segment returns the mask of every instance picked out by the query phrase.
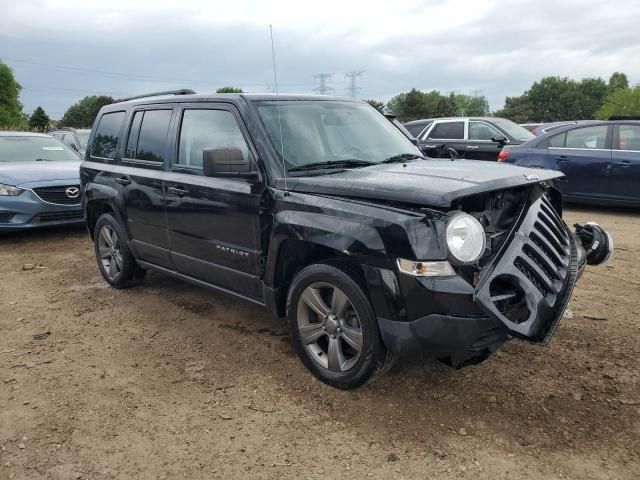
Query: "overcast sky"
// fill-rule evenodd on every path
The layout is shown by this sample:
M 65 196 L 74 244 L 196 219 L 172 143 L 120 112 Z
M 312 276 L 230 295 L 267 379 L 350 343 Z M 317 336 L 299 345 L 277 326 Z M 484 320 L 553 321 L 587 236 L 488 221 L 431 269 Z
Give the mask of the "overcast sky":
M 600 76 L 607 79 L 613 71 L 625 71 L 632 83 L 640 82 L 640 1 L 560 0 L 377 1 L 319 0 L 315 2 L 289 0 L 277 2 L 238 0 L 213 1 L 177 0 L 0 0 L 0 59 L 12 67 L 23 88 L 21 99 L 28 113 L 40 104 L 54 118 L 59 118 L 69 105 L 89 94 L 109 94 L 116 97 L 152 91 L 184 87 L 207 93 L 223 85 L 241 86 L 246 91 L 256 92 L 274 89 L 268 24 L 273 24 L 280 92 L 310 93 L 318 84 L 313 74 L 334 73 L 329 84 L 340 95 L 346 94 L 345 71 L 364 71 L 358 96 L 388 101 L 393 95 L 411 88 L 469 93 L 478 90 L 488 97 L 492 109 L 502 106 L 505 96 L 518 95 L 534 81 L 549 74 L 577 78 Z

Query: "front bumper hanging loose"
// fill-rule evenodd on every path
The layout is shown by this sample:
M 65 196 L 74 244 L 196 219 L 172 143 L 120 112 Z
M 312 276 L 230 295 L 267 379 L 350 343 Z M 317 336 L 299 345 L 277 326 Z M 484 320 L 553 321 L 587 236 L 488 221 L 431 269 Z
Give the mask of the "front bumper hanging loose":
M 604 239 L 594 246 L 593 242 L 585 249 L 586 234 L 579 229 L 575 234 L 571 233 L 545 195 L 532 203 L 511 241 L 494 264 L 488 266 L 482 275 L 474 293 L 474 300 L 491 316 L 500 320 L 514 337 L 545 344 L 550 340 L 566 308 L 576 282 L 581 275 L 587 263 L 593 264 L 605 262 L 611 255 L 613 244 L 610 236 L 599 226 L 590 223 L 587 230 L 595 237 Z

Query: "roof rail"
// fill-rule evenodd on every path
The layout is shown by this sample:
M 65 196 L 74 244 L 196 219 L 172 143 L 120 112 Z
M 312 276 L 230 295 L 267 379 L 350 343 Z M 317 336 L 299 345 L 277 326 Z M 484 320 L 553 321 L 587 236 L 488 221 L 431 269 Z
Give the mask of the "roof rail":
M 118 103 L 132 100 L 137 99 L 167 95 L 184 95 L 195 94 L 196 92 L 190 89 L 180 89 L 176 90 L 170 90 L 166 91 L 156 92 L 145 94 L 122 98 L 114 100 L 114 103 Z

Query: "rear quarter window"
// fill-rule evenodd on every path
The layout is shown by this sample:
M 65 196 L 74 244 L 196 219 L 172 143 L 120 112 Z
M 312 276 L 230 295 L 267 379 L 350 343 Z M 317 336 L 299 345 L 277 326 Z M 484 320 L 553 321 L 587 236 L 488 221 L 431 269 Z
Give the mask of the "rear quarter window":
M 93 141 L 91 149 L 91 156 L 92 160 L 110 160 L 115 158 L 121 130 L 125 114 L 124 110 L 117 112 L 112 112 L 103 114 L 98 123 Z

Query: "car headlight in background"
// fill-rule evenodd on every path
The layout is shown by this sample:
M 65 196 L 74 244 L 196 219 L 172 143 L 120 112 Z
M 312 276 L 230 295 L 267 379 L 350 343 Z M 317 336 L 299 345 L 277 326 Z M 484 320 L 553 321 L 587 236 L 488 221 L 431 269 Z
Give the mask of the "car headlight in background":
M 482 255 L 485 249 L 486 243 L 485 232 L 483 227 L 478 220 L 468 214 L 460 212 L 453 215 L 448 222 L 446 229 L 446 241 L 449 252 L 454 259 L 462 263 L 472 263 L 479 259 Z
M 22 193 L 24 190 L 20 188 L 13 186 L 2 184 L 0 184 L 0 196 L 16 196 Z

